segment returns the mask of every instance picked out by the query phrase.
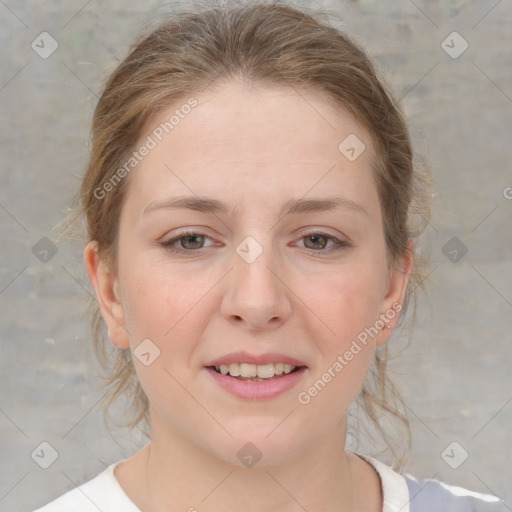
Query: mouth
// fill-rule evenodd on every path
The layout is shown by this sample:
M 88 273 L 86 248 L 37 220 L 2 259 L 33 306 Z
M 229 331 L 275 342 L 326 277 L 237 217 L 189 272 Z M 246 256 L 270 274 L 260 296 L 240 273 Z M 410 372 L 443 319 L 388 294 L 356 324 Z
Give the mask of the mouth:
M 248 354 L 244 352 L 234 353 L 208 363 L 204 368 L 216 386 L 239 399 L 255 401 L 274 399 L 289 392 L 298 385 L 305 375 L 308 368 L 299 360 L 277 354 L 268 354 L 257 356 Z
M 216 366 L 210 366 L 206 368 L 213 369 L 216 373 L 242 381 L 257 382 L 264 382 L 272 380 L 281 379 L 306 367 L 304 366 L 297 366 L 285 363 L 271 363 L 259 365 L 248 363 L 232 363 L 230 364 L 223 364 Z

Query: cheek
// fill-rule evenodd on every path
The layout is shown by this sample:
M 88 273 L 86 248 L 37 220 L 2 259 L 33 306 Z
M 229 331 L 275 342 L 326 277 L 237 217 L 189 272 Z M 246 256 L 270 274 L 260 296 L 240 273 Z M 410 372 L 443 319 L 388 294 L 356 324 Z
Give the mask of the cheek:
M 356 337 L 362 330 L 374 324 L 378 318 L 380 303 L 380 294 L 382 278 L 375 267 L 373 268 L 362 262 L 360 264 L 348 265 L 317 280 L 314 294 L 309 294 L 308 305 L 324 322 L 326 327 L 325 334 L 331 334 L 333 347 L 340 348 L 340 340 L 347 340 Z
M 171 274 L 163 270 L 161 266 L 152 264 L 144 268 L 141 264 L 136 272 L 131 273 L 125 282 L 125 306 L 127 326 L 129 331 L 134 364 L 140 384 L 154 407 L 161 411 L 167 410 L 171 396 L 174 409 L 183 411 L 190 407 L 189 398 L 183 390 L 183 383 L 188 382 L 193 356 L 210 315 L 206 313 L 207 301 L 200 301 L 212 285 L 207 283 L 196 282 L 175 271 Z
M 161 352 L 160 358 L 169 369 L 189 362 L 190 356 L 197 344 L 211 316 L 211 303 L 208 299 L 208 293 L 215 285 L 215 281 L 210 277 L 205 279 L 196 277 L 203 274 L 190 274 L 156 261 L 137 265 L 136 270 L 125 273 L 123 301 L 125 307 L 126 321 L 133 349 L 144 339 L 151 339 Z
M 374 356 L 375 348 L 374 340 L 379 331 L 374 326 L 378 316 L 378 302 L 375 291 L 371 286 L 372 280 L 362 279 L 361 273 L 357 275 L 343 275 L 329 280 L 328 292 L 323 299 L 318 298 L 317 309 L 323 303 L 323 308 L 318 310 L 328 329 L 321 325 L 317 329 L 316 345 L 321 356 L 311 375 L 306 387 L 300 390 L 301 394 L 297 397 L 300 404 L 305 405 L 308 417 L 323 417 L 332 429 L 341 421 L 360 392 L 366 378 Z M 325 410 L 331 410 L 327 418 Z
M 130 332 L 135 339 L 138 335 L 148 336 L 152 335 L 159 338 L 171 328 L 182 304 L 190 290 L 184 287 L 177 272 L 172 272 L 160 261 L 148 257 L 147 253 L 143 252 L 133 243 L 126 241 L 123 254 L 120 260 L 119 269 L 120 281 L 122 285 L 122 297 L 124 309 Z
M 308 305 L 322 320 L 324 325 L 319 324 L 316 318 L 317 346 L 322 355 L 321 361 L 309 383 L 313 387 L 307 388 L 304 400 L 312 399 L 319 411 L 324 407 L 333 407 L 338 410 L 337 418 L 341 418 L 360 391 L 365 380 L 374 355 L 376 335 L 380 332 L 375 326 L 380 310 L 380 286 L 382 278 L 377 266 L 372 267 L 362 260 L 360 263 L 345 267 L 320 280 L 323 284 L 311 298 Z

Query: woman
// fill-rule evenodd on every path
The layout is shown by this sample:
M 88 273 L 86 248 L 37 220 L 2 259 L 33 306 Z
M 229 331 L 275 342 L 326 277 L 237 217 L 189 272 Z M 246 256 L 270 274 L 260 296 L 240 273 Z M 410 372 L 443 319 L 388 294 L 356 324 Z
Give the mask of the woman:
M 52 502 L 39 511 L 76 510 L 130 511 L 219 510 L 299 510 L 352 511 L 495 510 L 499 499 L 403 475 L 375 459 L 346 450 L 348 408 L 359 397 L 376 426 L 383 410 L 402 418 L 381 392 L 389 387 L 385 371 L 385 346 L 423 278 L 414 243 L 421 231 L 414 223 L 413 211 L 428 219 L 426 180 L 414 166 L 409 134 L 400 110 L 377 77 L 365 53 L 339 31 L 305 12 L 273 2 L 209 8 L 177 14 L 140 40 L 110 78 L 95 111 L 91 158 L 79 192 L 89 234 L 84 259 L 110 339 L 119 349 L 111 381 L 113 395 L 134 389 L 135 424 L 145 419 L 150 425 L 150 442 L 131 457 L 110 466 L 96 478 Z M 96 343 L 101 344 L 102 319 L 96 315 Z

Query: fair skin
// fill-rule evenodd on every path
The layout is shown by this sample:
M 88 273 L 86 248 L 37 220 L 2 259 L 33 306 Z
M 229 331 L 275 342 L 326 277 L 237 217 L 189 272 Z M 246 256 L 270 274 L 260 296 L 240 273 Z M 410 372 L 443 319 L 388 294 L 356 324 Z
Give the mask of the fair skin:
M 120 220 L 118 254 L 115 267 L 98 255 L 96 242 L 88 243 L 84 259 L 113 343 L 133 350 L 146 338 L 159 348 L 161 354 L 147 367 L 134 357 L 137 375 L 150 402 L 151 443 L 116 468 L 115 474 L 126 493 L 143 512 L 191 510 L 231 512 L 243 508 L 250 511 L 382 511 L 380 478 L 364 459 L 344 451 L 347 409 L 360 392 L 377 346 L 387 342 L 393 329 L 382 329 L 305 405 L 296 397 L 318 380 L 362 331 L 403 300 L 413 260 L 405 258 L 398 269 L 388 268 L 379 200 L 371 169 L 372 147 L 368 132 L 344 109 L 320 92 L 298 91 L 285 86 L 250 88 L 233 81 L 195 96 L 199 103 L 131 172 Z M 276 353 L 300 360 L 305 367 L 296 385 L 272 398 L 240 398 L 220 387 L 205 365 L 214 359 L 239 350 L 254 355 Z M 201 212 L 188 209 L 152 208 L 144 213 L 148 205 L 181 195 L 207 197 L 238 206 L 238 214 Z M 323 199 L 341 197 L 357 203 L 365 212 L 346 208 L 279 215 L 280 208 L 290 199 Z M 337 148 L 349 134 L 356 134 L 367 149 L 351 162 Z M 264 251 L 252 262 L 245 261 L 235 249 L 250 235 Z M 246 467 L 236 454 L 248 441 L 256 446 L 262 457 L 253 467 Z M 172 245 L 181 253 L 172 253 L 161 244 L 180 234 L 183 228 L 194 228 L 200 238 L 183 237 Z M 184 102 L 159 113 L 150 126 L 155 127 Z M 351 245 L 337 248 L 332 239 L 313 236 L 321 232 Z M 398 313 L 388 322 L 393 328 L 398 320 Z

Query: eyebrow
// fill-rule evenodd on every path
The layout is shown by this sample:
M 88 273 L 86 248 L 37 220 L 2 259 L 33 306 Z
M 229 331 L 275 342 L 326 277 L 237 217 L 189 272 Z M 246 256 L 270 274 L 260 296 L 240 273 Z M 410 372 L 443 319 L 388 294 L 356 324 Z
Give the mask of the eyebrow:
M 158 209 L 189 209 L 204 213 L 211 213 L 228 214 L 234 217 L 238 216 L 240 212 L 238 208 L 238 204 L 232 204 L 228 205 L 218 200 L 209 197 L 187 196 L 179 196 L 160 201 L 153 201 L 144 209 L 143 214 Z M 317 212 L 341 209 L 356 212 L 368 216 L 368 213 L 362 206 L 347 198 L 339 197 L 331 197 L 333 198 L 292 199 L 286 202 L 282 207 L 279 217 L 289 214 L 297 214 L 309 212 Z

